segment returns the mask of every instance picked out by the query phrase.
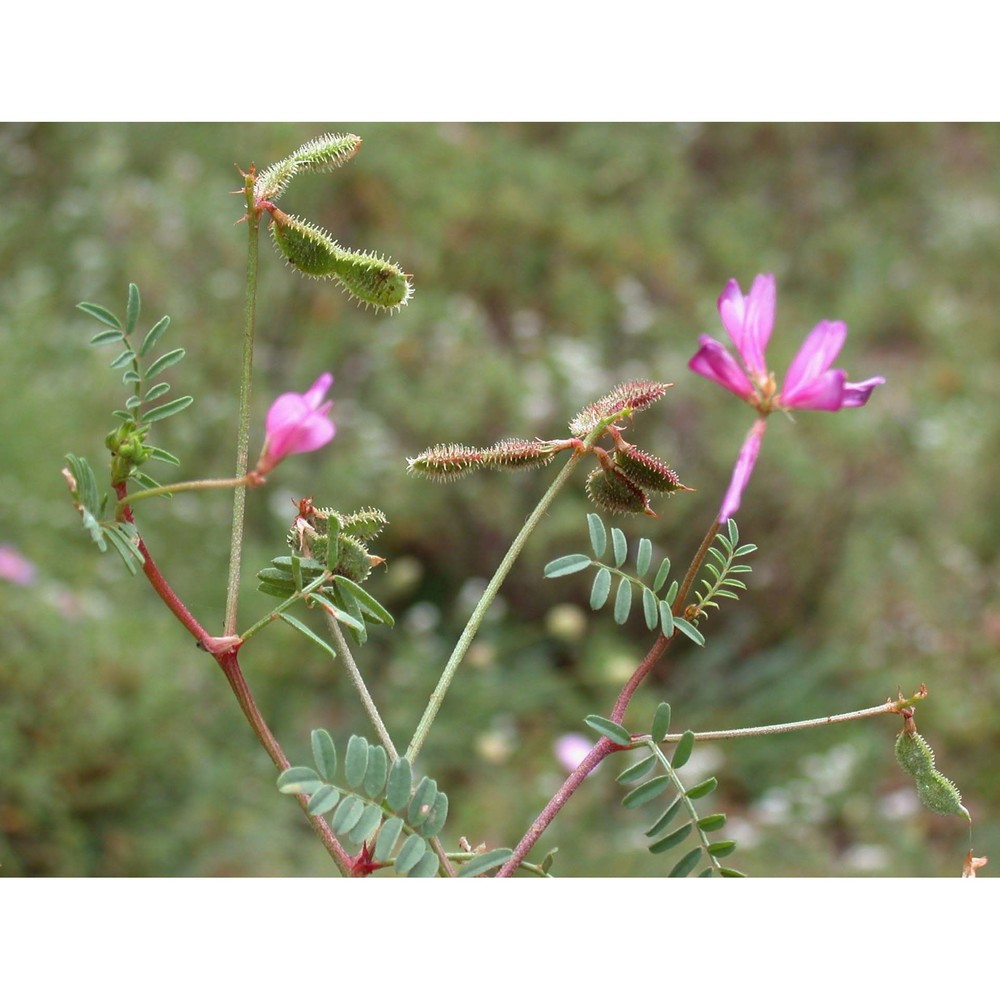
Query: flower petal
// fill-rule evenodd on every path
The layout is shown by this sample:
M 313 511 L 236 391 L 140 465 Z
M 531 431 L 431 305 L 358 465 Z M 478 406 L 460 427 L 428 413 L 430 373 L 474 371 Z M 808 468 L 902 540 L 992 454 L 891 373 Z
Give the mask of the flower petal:
M 843 371 L 831 372 L 830 367 L 842 347 L 847 334 L 846 325 L 839 321 L 823 320 L 815 327 L 803 343 L 789 367 L 780 396 L 780 404 L 787 409 L 797 408 L 835 410 L 842 406 L 842 392 L 845 376 Z
M 688 366 L 693 371 L 716 382 L 729 391 L 746 400 L 753 399 L 754 390 L 745 373 L 722 344 L 703 333 L 699 338 L 700 349 L 690 360 Z
M 865 405 L 875 387 L 885 383 L 885 377 L 877 376 L 859 383 L 845 383 L 843 387 L 842 407 L 855 407 Z
M 742 336 L 736 343 L 741 355 L 751 374 L 763 377 L 767 376 L 765 353 L 773 329 L 775 316 L 776 294 L 775 277 L 770 274 L 763 274 L 756 277 L 746 301 Z
M 729 485 L 717 518 L 721 525 L 740 508 L 742 493 L 750 479 L 757 460 L 766 423 L 763 418 L 758 418 L 752 427 L 746 438 L 738 456 Z
M 267 473 L 286 457 L 291 454 L 315 450 L 329 442 L 335 436 L 335 426 L 327 416 L 333 405 L 332 401 L 323 402 L 323 398 L 333 381 L 332 375 L 324 372 L 305 394 L 285 393 L 278 397 L 268 410 L 265 427 L 266 433 L 265 444 L 256 471 L 262 475 Z

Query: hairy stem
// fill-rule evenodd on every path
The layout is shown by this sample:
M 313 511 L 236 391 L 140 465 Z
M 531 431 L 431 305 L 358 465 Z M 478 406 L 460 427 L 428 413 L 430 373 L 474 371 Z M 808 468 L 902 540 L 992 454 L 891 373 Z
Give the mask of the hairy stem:
M 259 216 L 253 203 L 253 168 L 245 178 L 244 191 L 247 209 L 246 217 L 248 238 L 242 369 L 241 374 L 235 477 L 241 479 L 246 476 L 248 464 L 250 409 L 256 307 L 259 237 Z M 234 491 L 231 545 L 225 614 L 223 630 L 226 635 L 236 632 L 236 623 L 245 515 L 246 487 L 240 485 Z

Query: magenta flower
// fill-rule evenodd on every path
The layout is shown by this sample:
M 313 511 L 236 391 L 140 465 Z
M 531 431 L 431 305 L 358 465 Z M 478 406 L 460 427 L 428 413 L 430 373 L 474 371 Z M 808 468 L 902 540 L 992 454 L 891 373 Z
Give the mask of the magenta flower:
M 722 343 L 705 334 L 699 337 L 699 349 L 689 362 L 689 368 L 750 403 L 761 414 L 743 444 L 718 516 L 720 524 L 739 510 L 743 490 L 751 478 L 766 425 L 763 418 L 774 410 L 814 409 L 831 411 L 865 405 L 875 387 L 886 381 L 879 375 L 858 383 L 847 382 L 845 371 L 831 367 L 846 339 L 847 329 L 843 322 L 823 320 L 808 335 L 793 360 L 780 387 L 766 365 L 765 352 L 774 326 L 776 291 L 774 275 L 757 275 L 748 295 L 744 296 L 735 278 L 728 282 L 718 300 L 720 318 L 738 352 L 739 363 Z
M 291 392 L 280 395 L 269 408 L 266 420 L 266 438 L 255 472 L 259 475 L 265 475 L 290 454 L 316 450 L 329 442 L 335 436 L 335 426 L 327 415 L 332 407 L 332 402 L 323 400 L 333 381 L 333 375 L 324 372 L 304 395 Z
M 699 339 L 700 348 L 688 364 L 691 370 L 714 381 L 751 404 L 764 415 L 775 409 L 810 409 L 831 411 L 864 405 L 877 385 L 884 383 L 884 378 L 877 376 L 860 383 L 848 383 L 844 370 L 830 368 L 846 339 L 847 329 L 843 322 L 823 320 L 808 335 L 789 367 L 783 386 L 779 388 L 765 362 L 765 351 L 774 326 L 776 292 L 774 275 L 758 275 L 748 295 L 744 296 L 735 278 L 728 282 L 718 300 L 720 318 L 736 348 L 742 365 L 736 361 L 724 345 L 704 333 Z

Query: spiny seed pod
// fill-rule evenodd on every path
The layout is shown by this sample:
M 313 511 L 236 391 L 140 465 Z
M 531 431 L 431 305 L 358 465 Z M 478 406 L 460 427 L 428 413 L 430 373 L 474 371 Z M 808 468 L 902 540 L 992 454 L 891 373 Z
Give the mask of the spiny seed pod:
M 394 263 L 375 254 L 354 251 L 341 247 L 321 228 L 276 209 L 272 209 L 271 235 L 277 248 L 293 267 L 313 277 L 331 277 L 353 298 L 377 309 L 399 309 L 408 302 L 413 292 L 408 276 Z
M 339 539 L 338 555 L 336 564 L 328 567 L 333 574 L 346 577 L 356 583 L 361 583 L 370 575 L 373 564 L 373 558 L 362 543 L 350 535 L 342 534 Z M 376 558 L 377 563 L 383 561 Z
M 962 815 L 971 821 L 971 817 L 961 802 L 961 795 L 956 785 L 936 769 L 933 751 L 927 742 L 916 730 L 911 718 L 906 718 L 903 731 L 898 734 L 895 746 L 895 755 L 902 769 L 914 778 L 919 799 L 926 808 L 943 815 Z
M 918 777 L 931 774 L 935 771 L 935 763 L 933 751 L 927 742 L 916 730 L 909 718 L 903 731 L 899 733 L 895 746 L 895 754 L 900 767 L 911 776 Z
M 341 515 L 342 531 L 359 540 L 365 541 L 375 538 L 389 522 L 383 512 L 374 508 L 366 508 L 348 515 Z
M 588 496 L 595 506 L 613 513 L 624 514 L 636 514 L 640 513 L 655 517 L 655 513 L 650 508 L 648 498 L 644 491 L 616 469 L 607 470 L 598 468 L 591 472 L 586 482 L 586 489 Z
M 488 468 L 497 469 L 514 469 L 535 468 L 545 466 L 554 459 L 555 453 L 552 449 L 547 447 L 545 442 L 519 439 L 506 439 L 492 446 L 484 452 L 483 465 Z
M 441 481 L 447 481 L 461 478 L 483 464 L 485 454 L 482 450 L 459 444 L 440 444 L 427 449 L 416 457 L 407 459 L 407 471 L 412 474 Z
M 632 445 L 627 445 L 623 443 L 614 452 L 614 460 L 617 467 L 636 485 L 651 492 L 670 492 L 689 489 L 681 484 L 677 475 L 669 466 L 658 458 Z
M 932 775 L 915 778 L 916 787 L 919 799 L 924 806 L 932 811 L 942 815 L 956 815 L 963 816 L 971 822 L 971 817 L 967 809 L 962 805 L 960 792 L 952 781 L 936 770 Z
M 362 141 L 359 136 L 349 133 L 328 133 L 303 143 L 290 157 L 302 171 L 328 172 L 340 167 L 354 156 L 360 148 Z
M 328 171 L 340 166 L 354 156 L 361 144 L 361 140 L 357 135 L 329 133 L 307 142 L 288 157 L 272 165 L 258 175 L 254 185 L 254 196 L 257 201 L 273 201 L 282 195 L 290 181 L 299 171 Z
M 619 384 L 607 394 L 595 402 L 583 408 L 569 424 L 571 432 L 578 437 L 584 437 L 592 431 L 603 421 L 612 419 L 624 411 L 630 414 L 646 408 L 661 397 L 672 384 L 641 380 L 634 380 Z

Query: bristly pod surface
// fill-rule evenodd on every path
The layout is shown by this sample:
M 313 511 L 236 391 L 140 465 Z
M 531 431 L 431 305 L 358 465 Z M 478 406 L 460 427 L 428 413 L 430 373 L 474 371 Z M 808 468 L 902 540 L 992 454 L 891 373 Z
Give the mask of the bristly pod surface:
M 611 420 L 621 413 L 627 416 L 646 408 L 659 399 L 672 384 L 643 380 L 633 380 L 619 384 L 599 400 L 584 407 L 569 424 L 571 432 L 578 437 L 584 437 L 596 428 L 603 421 Z
M 667 464 L 658 458 L 632 445 L 628 445 L 623 442 L 614 452 L 614 459 L 617 467 L 631 482 L 642 489 L 652 492 L 670 492 L 690 489 L 681 484 L 677 475 Z
M 971 817 L 967 809 L 962 805 L 960 792 L 955 784 L 937 770 L 932 749 L 927 742 L 917 731 L 911 717 L 906 717 L 903 730 L 898 735 L 895 746 L 895 755 L 902 769 L 914 778 L 919 799 L 926 808 L 943 815 L 960 815 L 971 821 Z
M 330 171 L 344 164 L 354 156 L 360 147 L 362 140 L 358 136 L 351 134 L 328 133 L 305 143 L 289 156 L 267 168 L 258 175 L 254 184 L 254 196 L 257 201 L 274 201 L 283 194 L 291 179 L 300 171 Z
M 596 507 L 617 514 L 645 514 L 652 517 L 656 516 L 650 507 L 647 494 L 629 478 L 614 468 L 606 470 L 600 467 L 592 471 L 586 481 L 586 493 Z
M 408 277 L 396 264 L 373 253 L 355 251 L 341 247 L 324 229 L 272 207 L 271 234 L 276 247 L 293 267 L 312 277 L 333 279 L 353 298 L 377 309 L 399 309 L 408 302 L 414 292 Z
M 483 454 L 483 464 L 486 468 L 501 469 L 511 469 L 534 468 L 545 466 L 554 459 L 556 452 L 544 442 L 536 440 L 532 441 L 520 439 L 506 439 L 488 448 Z
M 407 471 L 412 474 L 440 481 L 449 481 L 463 477 L 484 464 L 484 450 L 460 444 L 439 444 L 425 450 L 415 457 L 407 459 Z

